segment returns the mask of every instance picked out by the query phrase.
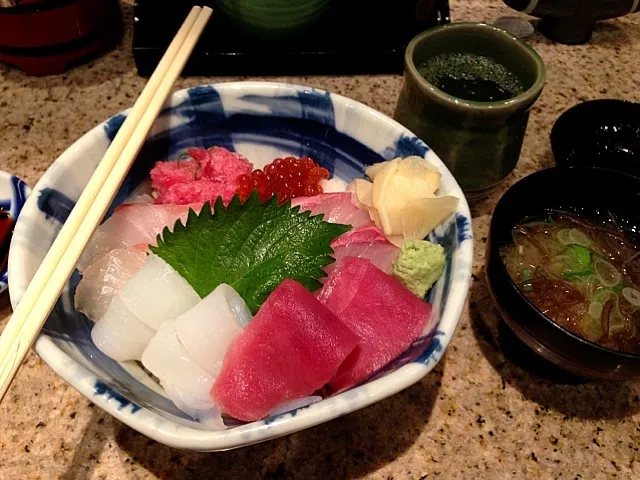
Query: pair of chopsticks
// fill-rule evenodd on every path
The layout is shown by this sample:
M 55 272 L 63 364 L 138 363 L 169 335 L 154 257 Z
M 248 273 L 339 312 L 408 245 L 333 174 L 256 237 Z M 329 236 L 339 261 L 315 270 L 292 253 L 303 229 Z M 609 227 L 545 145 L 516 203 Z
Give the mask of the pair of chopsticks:
M 4 397 L 11 382 L 53 308 L 63 288 L 74 270 L 76 264 L 88 242 L 107 211 L 143 144 L 156 118 L 183 69 L 212 13 L 210 8 L 193 7 L 113 140 L 27 288 L 0 337 L 0 402 Z

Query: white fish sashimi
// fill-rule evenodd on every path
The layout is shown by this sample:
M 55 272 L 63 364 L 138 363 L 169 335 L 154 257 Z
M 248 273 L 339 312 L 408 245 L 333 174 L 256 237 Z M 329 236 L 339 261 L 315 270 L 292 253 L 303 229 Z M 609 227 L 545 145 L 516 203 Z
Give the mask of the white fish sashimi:
M 143 251 L 131 248 L 115 249 L 101 257 L 85 269 L 82 278 L 76 288 L 74 301 L 76 310 L 84 314 L 90 319 L 96 321 L 104 316 L 112 300 L 124 286 L 140 269 L 144 264 L 148 255 Z
M 186 312 L 199 303 L 200 298 L 190 285 L 167 263 L 156 255 L 149 255 L 145 264 L 129 281 L 122 289 L 118 295 L 130 311 L 156 331 L 165 320 L 173 320 L 179 315 Z
M 324 193 L 335 193 L 344 192 L 348 183 L 338 177 L 334 177 L 330 179 L 324 179 L 319 182 L 322 188 Z
M 190 406 L 197 409 L 211 405 L 210 392 L 215 378 L 202 368 L 188 353 L 183 345 L 179 341 L 174 321 L 166 321 L 160 327 L 144 351 L 141 360 L 143 365 L 160 380 L 161 384 L 175 387 L 173 392 L 181 392 L 181 397 L 185 404 L 183 407 Z
M 91 332 L 91 337 L 97 348 L 111 358 L 118 361 L 139 360 L 148 343 L 155 334 L 154 330 L 137 318 L 122 302 L 119 297 L 115 297 L 108 308 L 104 316 L 94 326 Z
M 175 322 L 178 338 L 189 354 L 198 364 L 214 377 L 218 375 L 225 355 L 231 343 L 242 330 L 242 327 L 248 324 L 252 317 L 249 309 L 244 301 L 234 289 L 228 285 L 222 284 L 190 310 L 176 318 Z
M 310 211 L 312 215 L 324 214 L 323 219 L 330 223 L 338 223 L 350 225 L 355 228 L 363 225 L 367 225 L 372 223 L 369 213 L 364 209 L 360 209 L 356 203 L 357 197 L 351 192 L 343 192 L 339 193 L 325 193 L 309 197 L 299 197 L 292 200 L 291 205 L 293 207 L 299 206 L 301 212 L 306 211 Z
M 133 204 L 143 203 L 150 204 L 154 202 L 154 200 L 153 196 L 147 193 L 137 195 L 129 199 L 128 203 Z
M 400 250 L 397 246 L 388 241 L 383 232 L 375 226 L 371 225 L 366 225 L 354 229 L 334 239 L 331 243 L 331 247 L 334 251 L 332 255 L 337 261 L 325 267 L 325 273 L 330 274 L 344 257 L 355 257 L 368 259 L 376 266 L 386 273 L 389 273 L 394 262 L 398 257 Z
M 82 272 L 94 261 L 101 256 L 114 249 L 130 246 L 155 244 L 156 238 L 166 226 L 172 230 L 177 220 L 185 222 L 190 208 L 193 208 L 198 213 L 202 205 L 157 205 L 150 203 L 135 203 L 119 206 L 114 212 L 95 232 L 77 265 L 78 270 Z
M 210 398 L 204 401 L 193 396 L 183 391 L 172 384 L 168 383 L 161 383 L 162 386 L 170 400 L 182 411 L 208 429 L 215 430 L 223 430 L 227 428 L 223 421 L 220 408 Z

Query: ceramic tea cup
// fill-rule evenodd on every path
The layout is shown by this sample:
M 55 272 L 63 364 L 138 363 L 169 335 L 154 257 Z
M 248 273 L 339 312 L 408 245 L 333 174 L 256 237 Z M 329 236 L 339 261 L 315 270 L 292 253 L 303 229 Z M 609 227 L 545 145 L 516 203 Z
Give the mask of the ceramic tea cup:
M 486 24 L 458 23 L 434 28 L 420 34 L 409 43 L 405 55 L 404 83 L 396 106 L 394 118 L 431 146 L 451 171 L 467 196 L 472 199 L 484 196 L 515 169 L 520 153 L 531 107 L 540 95 L 546 78 L 544 63 L 534 49 L 504 30 Z M 499 82 L 489 77 L 477 83 L 472 65 L 479 56 L 490 62 L 487 72 L 501 71 L 517 84 L 518 88 L 513 95 L 507 90 L 500 90 Z M 458 97 L 444 91 L 445 83 L 432 84 L 418 71 L 431 60 L 447 55 L 455 57 L 442 65 L 452 65 L 456 72 L 439 72 L 448 82 L 445 87 L 451 92 L 455 91 Z M 487 85 L 507 95 L 506 100 L 488 95 L 489 101 L 479 101 L 476 88 L 480 87 L 480 94 Z M 471 70 L 467 72 L 459 57 L 470 58 Z M 468 98 L 461 98 L 460 91 Z

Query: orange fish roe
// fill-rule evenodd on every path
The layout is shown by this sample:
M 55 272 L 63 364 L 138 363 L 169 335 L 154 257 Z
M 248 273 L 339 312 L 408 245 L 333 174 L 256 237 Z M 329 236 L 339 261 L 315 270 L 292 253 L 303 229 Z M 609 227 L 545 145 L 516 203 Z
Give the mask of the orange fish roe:
M 265 201 L 275 194 L 280 204 L 297 197 L 317 195 L 324 192 L 319 181 L 329 178 L 329 171 L 317 164 L 310 157 L 297 158 L 293 157 L 277 158 L 262 169 L 255 170 L 249 175 L 242 175 L 238 180 L 238 187 L 236 191 L 239 195 L 242 201 L 246 200 L 253 190 L 257 190 L 261 201 Z

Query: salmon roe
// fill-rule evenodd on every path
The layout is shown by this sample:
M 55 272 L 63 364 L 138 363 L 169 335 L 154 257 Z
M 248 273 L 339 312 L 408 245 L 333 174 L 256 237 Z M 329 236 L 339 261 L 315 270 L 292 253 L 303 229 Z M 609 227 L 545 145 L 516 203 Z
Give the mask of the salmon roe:
M 272 163 L 265 166 L 262 170 L 258 169 L 239 177 L 237 192 L 243 202 L 247 199 L 253 190 L 257 190 L 261 201 L 264 201 L 276 194 L 280 204 L 297 197 L 318 195 L 323 192 L 320 181 L 329 178 L 329 171 L 315 163 L 310 157 L 297 158 L 293 157 L 276 158 Z

